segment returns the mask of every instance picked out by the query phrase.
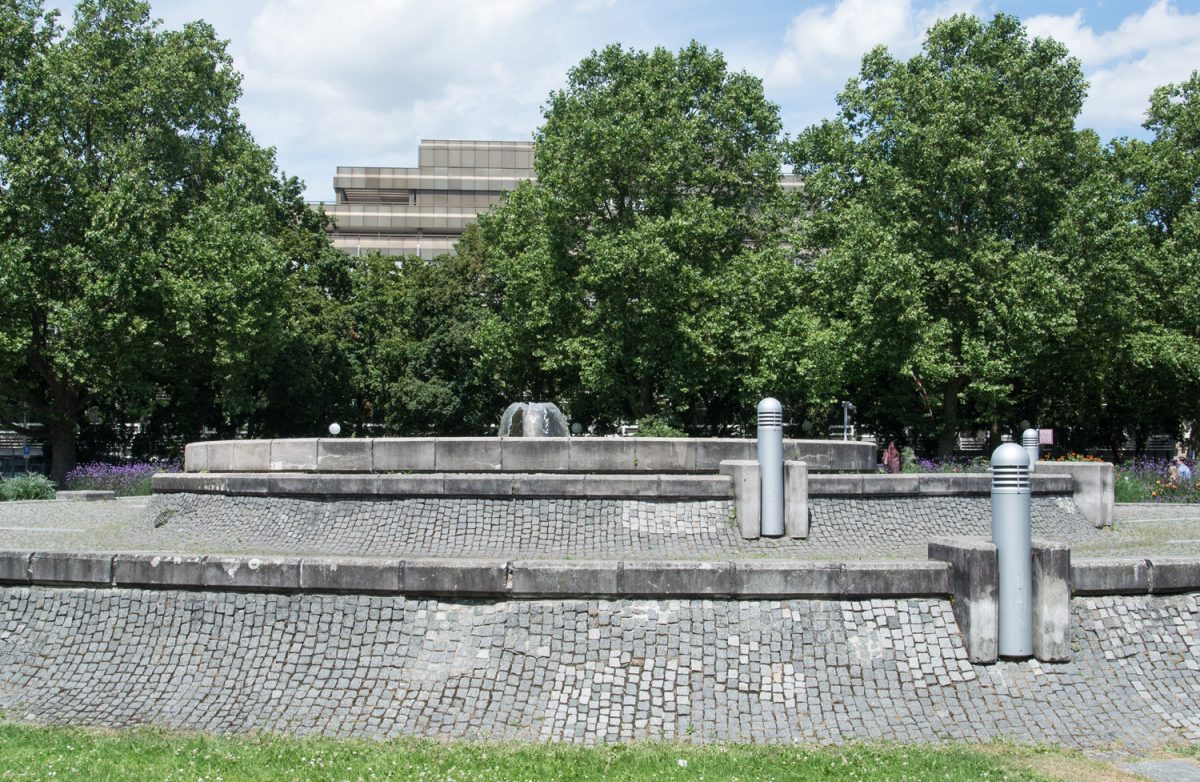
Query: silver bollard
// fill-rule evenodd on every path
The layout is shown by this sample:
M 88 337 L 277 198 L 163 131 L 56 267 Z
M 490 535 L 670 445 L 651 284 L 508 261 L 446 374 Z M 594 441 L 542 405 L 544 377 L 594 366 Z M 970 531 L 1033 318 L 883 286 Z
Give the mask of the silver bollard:
M 1029 461 L 1029 473 L 1033 474 L 1036 468 L 1036 464 L 1039 459 L 1039 433 L 1037 429 L 1033 428 L 1027 428 L 1022 435 L 1022 445 L 1027 454 Z
M 784 535 L 784 516 L 782 406 L 778 400 L 767 396 L 757 406 L 757 456 L 760 467 L 761 523 L 761 535 L 778 537 Z
M 1014 443 L 1005 443 L 995 450 L 991 456 L 992 468 L 992 539 L 997 548 L 999 589 L 998 598 L 998 654 L 1004 657 L 1030 657 L 1033 652 L 1032 611 L 1032 564 L 1029 460 L 1024 448 Z

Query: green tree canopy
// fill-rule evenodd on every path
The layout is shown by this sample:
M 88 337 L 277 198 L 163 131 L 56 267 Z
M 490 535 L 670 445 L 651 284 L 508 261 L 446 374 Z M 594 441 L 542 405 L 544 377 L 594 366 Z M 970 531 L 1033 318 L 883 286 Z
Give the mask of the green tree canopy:
M 886 432 L 907 424 L 937 432 L 939 453 L 948 453 L 962 424 L 976 421 L 995 427 L 1021 393 L 1015 379 L 1055 334 L 1073 328 L 1067 301 L 1071 282 L 1061 260 L 1050 251 L 1048 241 L 1063 212 L 1065 199 L 1080 178 L 1075 120 L 1086 91 L 1079 63 L 1052 39 L 1029 39 L 1017 19 L 1001 14 L 988 23 L 966 15 L 940 21 L 928 31 L 921 53 L 903 62 L 880 47 L 865 55 L 860 73 L 839 96 L 840 115 L 804 132 L 791 152 L 813 214 L 804 242 L 814 250 L 813 275 L 826 324 L 840 339 L 846 361 L 845 382 L 869 421 Z
M 781 244 L 787 224 L 779 180 L 782 154 L 778 108 L 765 99 L 760 81 L 745 73 L 730 73 L 721 55 L 694 43 L 679 51 L 632 51 L 613 45 L 589 55 L 569 72 L 566 87 L 551 94 L 545 110 L 546 121 L 535 137 L 536 182 L 521 185 L 495 212 L 481 219 L 482 251 L 497 282 L 493 303 L 499 316 L 481 329 L 485 358 L 497 371 L 510 398 L 551 398 L 566 405 L 576 419 L 609 423 L 660 413 L 693 421 L 727 421 L 730 409 L 742 409 L 765 330 L 757 296 L 787 287 L 796 270 Z
M 239 76 L 211 27 L 201 21 L 168 31 L 150 18 L 147 4 L 130 0 L 82 0 L 72 26 L 64 32 L 38 0 L 5 0 L 0 7 L 0 330 L 0 418 L 12 426 L 26 410 L 46 427 L 53 450 L 52 478 L 60 479 L 74 461 L 76 428 L 85 409 L 103 402 L 117 405 L 128 421 L 180 400 L 229 421 L 244 420 L 256 405 L 253 391 L 278 347 L 279 299 L 286 271 L 322 249 L 321 219 L 302 204 L 299 183 L 278 176 L 271 151 L 257 147 L 238 118 Z

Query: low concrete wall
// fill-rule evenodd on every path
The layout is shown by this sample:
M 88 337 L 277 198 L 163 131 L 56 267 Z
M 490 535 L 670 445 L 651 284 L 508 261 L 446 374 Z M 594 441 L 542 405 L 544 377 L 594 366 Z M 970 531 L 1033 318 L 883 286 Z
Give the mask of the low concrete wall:
M 425 473 L 403 474 L 341 473 L 259 473 L 164 473 L 153 476 L 153 491 L 158 494 L 185 493 L 245 496 L 346 497 L 440 497 L 623 499 L 728 499 L 734 495 L 731 478 L 723 475 L 673 474 L 478 473 Z
M 756 442 L 751 439 L 696 438 L 325 438 L 193 442 L 185 448 L 185 472 L 455 472 L 716 473 L 721 461 L 756 459 Z M 784 440 L 784 459 L 806 462 L 810 471 L 870 471 L 876 468 L 876 448 L 872 443 L 826 440 Z
M 922 597 L 950 595 L 949 567 L 941 562 L 919 561 L 902 562 L 708 561 L 583 561 L 428 558 L 424 559 L 382 559 L 319 557 L 249 557 L 74 553 L 0 552 L 0 583 L 18 585 L 193 589 L 257 592 L 325 592 L 537 599 L 556 597 L 796 598 Z
M 1071 476 L 1075 484 L 1074 499 L 1081 512 L 1097 527 L 1104 527 L 1113 525 L 1115 500 L 1114 487 L 1114 466 L 1110 463 L 1080 462 L 1049 462 L 1039 461 L 1033 477 L 1046 473 L 1062 474 Z
M 991 473 L 931 473 L 890 475 L 880 474 L 860 474 L 812 475 L 808 477 L 807 488 L 809 496 L 822 497 L 845 496 L 875 497 L 892 496 L 898 497 L 969 496 L 989 496 L 991 489 Z M 1070 474 L 1053 474 L 1048 470 L 1031 475 L 1031 492 L 1038 495 L 1057 494 L 1072 494 L 1077 491 L 1075 482 Z

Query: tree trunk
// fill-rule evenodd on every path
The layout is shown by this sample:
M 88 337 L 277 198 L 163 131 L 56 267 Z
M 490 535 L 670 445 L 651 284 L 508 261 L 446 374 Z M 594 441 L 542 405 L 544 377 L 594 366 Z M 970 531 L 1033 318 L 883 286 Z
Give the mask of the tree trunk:
M 959 405 L 958 394 L 963 382 L 960 378 L 952 378 L 947 383 L 943 396 L 942 424 L 939 433 L 937 452 L 938 457 L 945 457 L 952 454 L 957 444 L 957 438 L 959 423 Z
M 74 468 L 76 459 L 77 436 L 73 422 L 50 424 L 49 429 L 52 457 L 50 478 L 58 487 L 63 488 L 66 474 Z

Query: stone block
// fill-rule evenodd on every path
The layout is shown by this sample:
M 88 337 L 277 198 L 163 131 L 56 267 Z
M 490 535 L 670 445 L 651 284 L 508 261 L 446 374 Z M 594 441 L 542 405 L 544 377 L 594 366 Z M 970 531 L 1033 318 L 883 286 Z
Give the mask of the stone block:
M 511 496 L 528 498 L 541 497 L 588 497 L 588 476 L 562 473 L 556 474 L 519 474 L 511 476 Z
M 502 454 L 500 437 L 490 438 L 435 438 L 435 469 L 442 472 L 497 471 L 502 470 Z
M 635 439 L 635 469 L 640 472 L 692 472 L 697 470 L 697 442 L 684 438 L 645 438 L 639 437 Z
M 259 496 L 264 496 L 268 494 L 269 486 L 269 473 L 263 472 L 259 473 L 232 473 L 224 475 L 225 493 L 232 495 Z
M 67 491 L 57 491 L 55 495 L 55 501 L 64 502 L 83 502 L 115 500 L 115 491 L 107 490 L 69 490 Z
M 921 488 L 920 482 L 921 476 L 917 474 L 869 474 L 863 476 L 863 494 L 869 496 L 910 496 L 920 494 Z
M 420 594 L 458 596 L 494 596 L 506 594 L 508 586 L 508 562 L 498 560 L 428 559 L 404 561 L 402 572 L 402 591 L 407 594 Z
M 785 534 L 792 538 L 808 538 L 810 523 L 810 514 L 808 498 L 808 467 L 805 461 L 784 461 L 784 518 Z
M 1060 474 L 1051 474 L 1049 466 L 1046 473 L 1038 472 L 1030 476 L 1031 493 L 1035 495 L 1041 495 L 1062 494 L 1069 495 L 1074 493 L 1074 480 L 1070 475 Z
M 1200 557 L 1152 557 L 1149 562 L 1149 577 L 1150 593 L 1157 594 L 1179 592 L 1200 591 Z
M 203 581 L 206 588 L 254 591 L 294 591 L 300 588 L 300 559 L 258 557 L 219 557 L 213 556 L 206 559 L 203 565 Z
M 1076 462 L 1044 462 L 1038 461 L 1037 472 L 1058 473 L 1070 475 L 1074 482 L 1074 500 L 1081 513 L 1096 527 L 1111 526 L 1114 522 L 1115 503 L 1114 486 L 1114 469 L 1112 463 Z
M 729 562 L 627 562 L 623 565 L 622 580 L 622 593 L 630 597 L 720 597 L 732 595 L 733 586 L 733 569 Z
M 317 474 L 291 473 L 272 473 L 267 476 L 268 493 L 273 496 L 300 495 L 298 496 L 317 495 L 321 493 L 320 482 L 324 476 Z
M 896 562 L 850 562 L 843 565 L 840 596 L 844 599 L 891 597 L 941 596 L 951 594 L 951 568 L 944 562 Z
M 374 497 L 378 491 L 378 476 L 367 473 L 339 473 L 337 474 L 320 474 L 318 484 L 320 493 L 326 495 L 342 498 L 353 497 Z
M 373 454 L 373 469 L 378 472 L 431 471 L 436 468 L 435 455 L 435 440 L 431 438 L 379 438 L 374 441 Z
M 2 551 L 0 555 L 0 582 L 9 583 L 27 584 L 30 580 L 30 563 L 32 556 L 32 552 L 20 552 Z
M 953 610 L 970 662 L 980 664 L 994 663 L 998 656 L 998 559 L 996 546 L 987 539 L 959 537 L 937 537 L 930 541 L 928 548 L 929 559 L 949 563 L 951 567 L 950 582 Z
M 695 470 L 703 472 L 711 472 L 718 471 L 721 463 L 725 461 L 757 461 L 756 446 L 754 440 L 715 438 L 691 439 L 695 449 Z
M 446 496 L 471 497 L 511 497 L 513 489 L 513 476 L 508 474 L 452 473 L 443 476 L 443 491 Z
M 1042 662 L 1064 662 L 1070 660 L 1070 617 L 1071 613 L 1070 566 L 1070 548 L 1064 543 L 1034 540 L 1032 547 L 1032 596 L 1033 652 L 1035 658 Z
M 937 474 L 919 474 L 920 486 L 920 494 L 927 496 L 955 496 L 990 495 L 991 489 L 991 474 L 977 474 L 961 473 Z
M 746 560 L 733 563 L 733 593 L 736 598 L 804 598 L 840 596 L 843 570 L 840 564 L 831 562 L 809 562 L 794 560 Z
M 1145 559 L 1120 559 L 1095 558 L 1075 560 L 1071 566 L 1071 587 L 1075 595 L 1086 595 L 1146 594 L 1150 591 L 1149 564 Z
M 270 441 L 270 471 L 277 472 L 315 471 L 318 466 L 318 440 L 313 437 L 303 439 L 275 439 Z
M 113 583 L 119 587 L 164 587 L 202 588 L 205 583 L 205 556 L 134 554 L 119 554 L 114 557 L 113 566 Z
M 682 475 L 660 474 L 657 478 L 657 496 L 664 498 L 687 499 L 728 499 L 733 497 L 733 481 L 728 475 Z
M 373 468 L 373 441 L 369 439 L 345 438 L 322 438 L 317 441 L 317 469 L 322 472 L 370 472 Z
M 100 585 L 107 586 L 112 583 L 112 554 L 84 553 L 64 553 L 60 552 L 48 553 L 38 552 L 33 555 L 30 566 L 31 582 L 41 584 Z
M 719 468 L 720 474 L 731 478 L 733 491 L 735 516 L 741 537 L 745 539 L 755 539 L 761 537 L 761 485 L 760 468 L 757 461 L 749 460 L 728 460 L 720 463 Z
M 588 497 L 623 499 L 636 498 L 652 498 L 660 496 L 659 476 L 650 474 L 645 475 L 627 474 L 622 475 L 610 474 L 592 474 L 584 476 Z
M 233 472 L 264 472 L 270 469 L 270 452 L 271 440 L 241 440 L 233 443 L 231 464 L 229 470 Z
M 300 588 L 305 591 L 330 591 L 352 593 L 373 594 L 399 593 L 401 585 L 402 562 L 397 560 L 362 558 L 306 558 L 300 561 Z
M 507 472 L 567 472 L 569 465 L 569 438 L 547 438 L 506 437 L 500 438 L 501 458 L 501 469 Z
M 860 496 L 863 491 L 863 476 L 859 474 L 815 474 L 808 477 L 808 489 L 810 496 Z
M 572 597 L 581 596 L 616 597 L 620 596 L 619 581 L 621 568 L 620 563 L 613 561 L 564 561 L 529 560 L 513 562 L 511 566 L 512 584 L 511 594 L 515 597 Z
M 832 451 L 832 443 L 827 441 L 784 440 L 783 452 L 785 461 L 794 461 L 803 462 L 815 471 L 827 471 L 833 468 L 834 459 Z
M 208 443 L 199 442 L 195 443 L 190 443 L 185 446 L 184 463 L 184 472 L 205 472 L 209 470 L 208 455 Z
M 605 473 L 603 472 L 629 472 L 635 469 L 635 438 L 611 437 L 574 437 L 569 440 L 568 468 L 574 472 Z
M 211 441 L 206 444 L 208 468 L 208 472 L 234 472 L 234 463 L 237 441 Z
M 377 492 L 379 496 L 392 496 L 396 497 L 415 496 L 441 496 L 444 492 L 444 477 L 440 474 L 386 474 L 377 476 Z
M 157 493 L 189 493 L 222 494 L 227 493 L 227 478 L 225 474 L 160 473 L 152 476 L 152 492 Z

